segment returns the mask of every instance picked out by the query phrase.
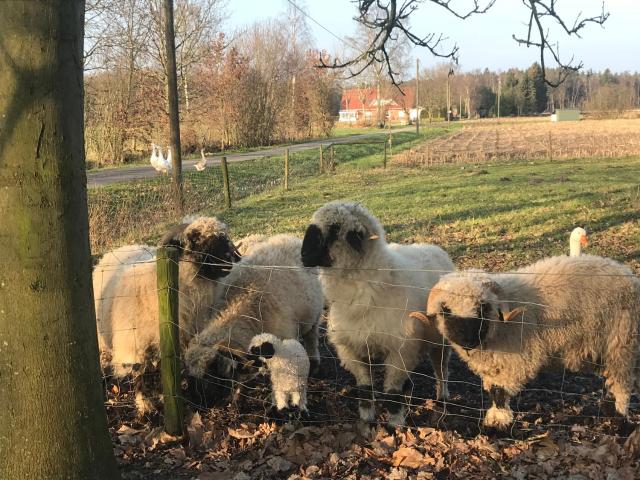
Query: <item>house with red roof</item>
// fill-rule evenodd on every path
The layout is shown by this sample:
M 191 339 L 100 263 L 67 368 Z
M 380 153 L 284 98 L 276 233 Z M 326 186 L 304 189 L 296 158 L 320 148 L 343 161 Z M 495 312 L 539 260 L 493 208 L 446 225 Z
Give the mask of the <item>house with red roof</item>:
M 416 118 L 415 99 L 415 87 L 404 85 L 401 92 L 394 86 L 382 88 L 379 97 L 375 87 L 345 89 L 342 94 L 341 105 L 339 113 L 339 122 L 348 123 L 355 123 L 376 124 L 378 119 L 378 109 L 380 109 L 380 117 L 384 122 L 399 123 L 407 123 Z

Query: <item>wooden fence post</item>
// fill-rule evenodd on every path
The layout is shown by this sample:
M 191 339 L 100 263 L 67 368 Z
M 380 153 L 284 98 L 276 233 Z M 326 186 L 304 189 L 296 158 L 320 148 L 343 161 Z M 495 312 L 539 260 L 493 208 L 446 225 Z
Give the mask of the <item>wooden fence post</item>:
M 225 204 L 228 210 L 231 208 L 231 195 L 230 190 L 228 169 L 226 156 L 221 156 L 221 166 L 223 177 L 223 187 L 225 199 Z
M 383 143 L 384 147 L 383 160 L 383 168 L 386 169 L 387 165 L 387 143 L 385 140 Z
M 332 172 L 335 171 L 334 154 L 334 146 L 332 143 L 330 146 L 330 159 L 329 163 L 330 169 Z
M 164 406 L 164 419 L 165 431 L 171 435 L 180 437 L 183 433 L 183 399 L 181 395 L 181 379 L 179 325 L 179 295 L 178 272 L 178 250 L 174 247 L 162 247 L 157 249 L 157 280 L 159 315 L 160 341 L 160 360 L 161 378 Z
M 323 173 L 324 171 L 323 151 L 323 147 L 321 143 L 320 145 L 319 148 L 319 173 Z
M 285 148 L 284 165 L 284 189 L 285 191 L 289 189 L 289 148 Z

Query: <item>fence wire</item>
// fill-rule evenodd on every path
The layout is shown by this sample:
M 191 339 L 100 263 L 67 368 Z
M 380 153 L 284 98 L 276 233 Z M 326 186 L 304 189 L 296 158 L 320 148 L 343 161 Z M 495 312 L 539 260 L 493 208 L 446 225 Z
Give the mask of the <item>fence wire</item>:
M 154 242 L 168 225 L 176 224 L 186 215 L 196 214 L 205 211 L 222 209 L 225 203 L 221 165 L 210 161 L 203 171 L 197 171 L 192 165 L 183 169 L 183 201 L 181 207 L 177 207 L 175 191 L 169 175 L 159 173 L 147 178 L 139 178 L 140 174 L 136 168 L 122 168 L 93 172 L 88 195 L 90 234 L 92 252 L 98 255 L 123 244 Z M 296 151 L 293 145 L 289 154 L 288 171 L 288 188 L 295 188 L 296 182 L 321 174 L 331 174 L 344 163 L 367 156 L 374 156 L 376 165 L 382 166 L 386 153 L 384 137 L 376 140 L 333 144 L 326 142 L 322 151 L 322 168 L 320 168 L 320 149 Z M 229 183 L 232 202 L 276 188 L 285 188 L 285 160 L 283 155 L 229 163 Z M 399 133 L 394 136 L 394 145 L 400 145 L 416 138 L 412 133 Z
M 403 371 L 410 379 L 410 388 L 404 393 L 383 391 L 382 382 L 385 370 L 402 368 L 373 354 L 375 345 L 370 345 L 370 335 L 408 342 L 443 345 L 420 338 L 402 337 L 386 332 L 355 329 L 369 354 L 359 362 L 370 371 L 371 387 L 357 386 L 354 377 L 343 367 L 334 347 L 328 339 L 329 313 L 334 303 L 325 304 L 319 328 L 320 368 L 309 376 L 307 389 L 308 415 L 292 410 L 286 414 L 275 409 L 272 383 L 264 367 L 256 366 L 255 357 L 236 338 L 232 323 L 218 342 L 222 364 L 233 367 L 224 375 L 213 369 L 196 381 L 183 370 L 183 397 L 190 409 L 227 409 L 230 399 L 235 413 L 229 422 L 297 420 L 310 425 L 325 425 L 358 421 L 358 401 L 373 399 L 376 403 L 378 422 L 385 422 L 384 410 L 395 403 L 408 408 L 408 427 L 434 426 L 438 428 L 455 429 L 466 435 L 476 434 L 491 403 L 480 378 L 472 373 L 460 356 L 453 354 L 449 363 L 448 399 L 436 399 L 434 368 L 424 359 L 413 369 Z M 155 247 L 133 246 L 118 251 L 99 264 L 100 269 L 94 273 L 94 286 L 107 406 L 113 421 L 122 421 L 139 415 L 141 396 L 150 402 L 142 415 L 152 419 L 162 408 L 159 390 L 157 344 L 158 339 Z M 599 359 L 585 359 L 577 372 L 567 370 L 562 353 L 555 351 L 535 379 L 510 400 L 514 416 L 513 429 L 532 433 L 556 429 L 570 430 L 579 424 L 596 436 L 603 435 L 618 420 L 611 412 L 613 402 L 607 397 L 604 379 L 592 371 L 606 367 Z M 220 292 L 218 301 L 207 306 L 206 323 L 196 325 L 195 331 L 179 323 L 182 348 L 233 304 L 224 300 L 228 288 L 237 288 L 249 294 L 259 294 L 256 315 L 242 315 L 254 327 L 254 333 L 261 333 L 266 319 L 261 316 L 275 289 L 271 288 L 279 271 L 305 271 L 317 275 L 317 270 L 287 265 L 247 265 L 238 262 L 233 268 L 249 268 L 268 272 L 266 284 L 232 284 L 226 277 L 209 281 L 209 288 Z M 419 285 L 397 284 L 367 278 L 358 280 L 375 289 L 424 290 L 423 305 L 409 305 L 409 297 L 394 300 L 394 305 L 380 304 L 381 296 L 368 304 L 344 303 L 352 307 L 362 307 L 363 317 L 372 310 L 392 311 L 399 322 L 407 321 L 407 314 L 414 310 L 424 310 L 428 289 Z M 519 355 L 525 348 L 525 327 L 530 326 L 540 330 L 560 328 L 557 324 L 528 323 L 522 318 L 513 323 L 521 332 L 520 351 L 495 352 Z M 501 297 L 498 301 L 534 306 L 545 310 L 548 305 Z M 640 423 L 640 411 L 637 399 L 631 402 L 630 420 Z M 199 302 L 200 298 L 190 298 L 186 291 L 179 291 L 180 303 Z M 370 275 L 397 272 L 397 269 L 361 269 Z M 324 274 L 340 276 L 343 269 L 327 269 Z M 629 374 L 637 379 L 640 375 L 637 364 Z M 293 393 L 303 388 L 304 380 L 292 386 Z M 500 321 L 481 316 L 474 318 L 491 323 Z M 116 286 L 125 277 L 128 281 L 123 289 Z M 296 295 L 296 285 L 290 285 L 290 295 Z M 277 299 L 285 304 L 292 301 L 289 297 Z M 219 260 L 213 259 L 209 265 L 220 266 Z M 116 349 L 126 350 L 126 354 L 116 355 Z M 621 277 L 638 278 L 634 273 Z M 582 341 L 588 341 L 589 335 L 587 331 Z

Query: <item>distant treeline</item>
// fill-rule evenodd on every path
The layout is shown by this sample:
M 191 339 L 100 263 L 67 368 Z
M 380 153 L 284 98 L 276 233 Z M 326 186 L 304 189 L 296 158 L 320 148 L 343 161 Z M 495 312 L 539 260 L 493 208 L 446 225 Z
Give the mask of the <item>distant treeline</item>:
M 608 69 L 602 72 L 586 71 L 571 74 L 560 86 L 553 88 L 545 83 L 540 66 L 536 63 L 526 70 L 510 69 L 505 72 L 494 72 L 487 69 L 449 75 L 450 67 L 444 65 L 421 72 L 420 91 L 421 105 L 426 108 L 421 115 L 445 117 L 447 109 L 447 78 L 450 86 L 450 103 L 453 117 L 489 117 L 498 115 L 498 102 L 501 116 L 525 115 L 540 114 L 553 111 L 558 108 L 578 108 L 585 111 L 602 112 L 621 112 L 627 110 L 640 108 L 640 73 L 613 73 Z M 549 78 L 555 78 L 557 71 L 548 70 Z

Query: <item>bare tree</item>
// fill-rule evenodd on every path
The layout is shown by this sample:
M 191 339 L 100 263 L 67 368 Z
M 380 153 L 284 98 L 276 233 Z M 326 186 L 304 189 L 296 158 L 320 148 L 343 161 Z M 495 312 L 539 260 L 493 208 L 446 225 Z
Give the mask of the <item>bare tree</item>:
M 399 72 L 394 69 L 389 54 L 390 45 L 404 37 L 413 45 L 425 48 L 434 56 L 448 59 L 457 65 L 459 48 L 455 44 L 450 48 L 444 48 L 443 42 L 447 39 L 443 34 L 429 33 L 423 35 L 415 33 L 408 23 L 409 18 L 421 3 L 429 3 L 443 8 L 456 17 L 464 20 L 472 15 L 485 13 L 493 7 L 495 0 L 469 0 L 469 8 L 465 10 L 455 7 L 453 0 L 357 0 L 358 15 L 356 21 L 373 32 L 372 38 L 367 47 L 357 55 L 347 60 L 333 59 L 332 63 L 320 58 L 319 66 L 326 68 L 349 69 L 350 76 L 356 76 L 375 63 L 383 64 L 394 85 L 399 86 L 398 76 Z M 580 36 L 581 31 L 589 24 L 604 24 L 609 15 L 604 9 L 604 3 L 601 13 L 595 16 L 583 16 L 581 12 L 572 24 L 567 23 L 557 11 L 557 0 L 520 0 L 528 12 L 528 32 L 526 37 L 513 37 L 518 43 L 539 48 L 543 75 L 546 80 L 551 86 L 566 78 L 566 74 L 580 68 L 582 64 L 573 65 L 572 60 L 565 62 L 560 58 L 557 43 L 550 38 L 548 31 L 548 22 L 557 23 L 568 36 Z M 552 82 L 546 79 L 545 53 L 550 54 L 560 70 L 558 81 Z

